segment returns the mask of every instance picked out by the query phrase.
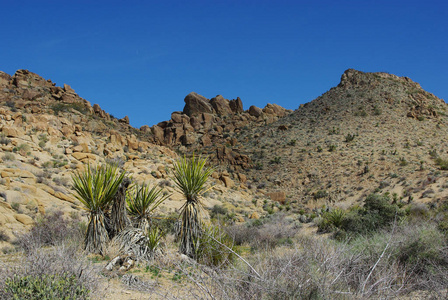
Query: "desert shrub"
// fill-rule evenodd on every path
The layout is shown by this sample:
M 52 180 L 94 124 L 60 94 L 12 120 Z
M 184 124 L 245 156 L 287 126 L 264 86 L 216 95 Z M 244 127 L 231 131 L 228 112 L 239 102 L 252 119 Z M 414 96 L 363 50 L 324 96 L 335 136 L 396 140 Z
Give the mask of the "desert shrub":
M 356 135 L 357 134 L 347 134 L 345 137 L 345 142 L 348 142 L 346 143 L 353 141 L 355 139 Z
M 440 157 L 437 157 L 435 161 L 438 166 L 439 166 L 441 170 L 448 170 L 448 160 L 445 160 Z
M 92 267 L 83 260 L 77 251 L 77 247 L 67 246 L 60 246 L 49 249 L 34 249 L 26 254 L 18 267 L 5 266 L 0 269 L 0 299 L 89 299 L 90 294 L 96 290 L 98 281 L 98 277 Z
M 217 216 L 220 215 L 226 215 L 228 213 L 228 209 L 221 205 L 215 204 L 211 210 L 211 216 L 212 218 Z
M 13 161 L 15 158 L 14 154 L 12 153 L 5 153 L 3 156 L 3 161 Z
M 3 229 L 1 229 L 0 232 L 0 241 L 6 241 L 6 242 L 10 240 L 9 236 L 5 233 Z
M 313 194 L 314 199 L 317 199 L 315 200 L 322 198 L 329 196 L 328 195 L 327 191 L 323 190 L 319 190 Z
M 69 275 L 63 274 L 58 276 L 45 274 L 41 276 L 20 276 L 16 275 L 12 278 L 8 278 L 5 282 L 5 294 L 12 297 L 12 299 L 87 299 L 90 291 L 78 283 L 78 278 L 74 275 Z
M 28 252 L 43 246 L 53 246 L 61 244 L 64 242 L 78 243 L 82 238 L 81 228 L 78 220 L 64 218 L 62 211 L 56 211 L 47 214 L 39 219 L 29 232 L 18 236 L 15 242 L 20 248 Z
M 156 215 L 152 216 L 150 220 L 152 225 L 157 227 L 162 230 L 165 234 L 170 233 L 174 234 L 175 232 L 175 225 L 178 219 L 178 214 L 177 214 L 173 212 L 167 215 Z
M 212 225 L 208 225 L 203 227 L 202 232 L 198 241 L 194 244 L 198 247 L 195 248 L 195 256 L 198 262 L 210 266 L 226 266 L 234 260 L 234 254 L 235 250 L 234 245 L 232 239 L 228 236 L 226 232 L 222 230 L 219 226 Z
M 282 248 L 266 251 L 260 250 L 252 254 L 248 259 L 248 264 L 236 264 L 218 272 L 210 272 L 204 268 L 183 270 L 196 285 L 196 294 L 208 293 L 210 298 L 223 299 L 378 299 L 415 296 L 412 292 L 417 291 L 419 296 L 428 299 L 446 298 L 446 289 L 448 277 L 446 261 L 446 242 L 432 225 L 413 226 L 405 224 L 394 226 L 394 230 L 381 230 L 368 235 L 358 235 L 350 242 L 337 242 L 327 239 L 318 239 L 308 236 L 297 236 L 299 248 Z M 423 272 L 418 271 L 421 266 L 425 268 Z
M 398 261 L 417 274 L 421 275 L 423 273 L 431 273 L 433 265 L 448 267 L 448 258 L 444 253 L 447 246 L 442 233 L 433 226 L 419 226 L 415 228 L 413 227 L 404 228 L 403 233 L 404 238 L 398 247 L 397 254 Z
M 7 145 L 11 143 L 11 140 L 6 137 L 5 134 L 1 133 L 3 134 L 0 134 L 0 144 L 5 145 Z
M 73 109 L 74 109 L 84 114 L 88 113 L 88 108 L 81 102 L 65 103 L 60 102 L 53 104 L 50 108 L 52 109 L 55 115 L 58 115 L 60 111 L 61 112 L 69 112 Z
M 347 232 L 360 234 L 374 231 L 383 228 L 389 227 L 396 221 L 397 221 L 404 216 L 404 211 L 400 209 L 397 205 L 390 203 L 390 199 L 387 195 L 371 194 L 364 201 L 364 206 L 361 208 L 354 208 L 345 216 L 340 228 Z
M 346 214 L 344 210 L 337 208 L 324 213 L 323 213 L 322 217 L 320 221 L 317 225 L 318 225 L 318 232 L 329 232 L 342 227 Z
M 261 249 L 273 249 L 280 245 L 291 244 L 293 238 L 297 232 L 298 228 L 296 223 L 289 219 L 282 213 L 272 214 L 271 216 L 262 220 L 259 219 L 242 225 L 234 225 L 226 227 L 226 232 L 234 241 L 236 245 L 240 245 L 247 244 L 251 246 L 252 250 Z
M 239 246 L 245 244 L 245 243 L 249 243 L 256 238 L 258 234 L 258 230 L 255 226 L 251 226 L 247 224 L 248 225 L 235 225 L 227 226 L 226 225 L 225 230 L 229 236 L 233 239 L 234 243 Z

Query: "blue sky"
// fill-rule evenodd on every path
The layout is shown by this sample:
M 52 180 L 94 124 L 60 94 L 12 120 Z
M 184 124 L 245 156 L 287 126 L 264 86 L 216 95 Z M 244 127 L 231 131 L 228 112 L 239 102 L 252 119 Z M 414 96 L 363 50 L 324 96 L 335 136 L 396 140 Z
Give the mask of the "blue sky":
M 170 118 L 171 112 L 183 110 L 185 95 L 194 91 L 208 98 L 221 94 L 228 99 L 241 98 L 246 110 L 251 105 L 263 107 L 268 103 L 276 103 L 291 110 L 312 100 L 338 84 L 344 69 L 353 68 L 368 72 L 385 71 L 401 76 L 407 76 L 421 84 L 423 88 L 448 101 L 448 1 L 262 1 L 194 1 L 25 1 L 1 1 L 0 34 L 0 70 L 12 75 L 18 69 L 27 69 L 55 82 L 60 87 L 66 82 L 81 96 L 93 104 L 97 103 L 106 111 L 119 118 L 128 115 L 132 126 L 152 125 Z

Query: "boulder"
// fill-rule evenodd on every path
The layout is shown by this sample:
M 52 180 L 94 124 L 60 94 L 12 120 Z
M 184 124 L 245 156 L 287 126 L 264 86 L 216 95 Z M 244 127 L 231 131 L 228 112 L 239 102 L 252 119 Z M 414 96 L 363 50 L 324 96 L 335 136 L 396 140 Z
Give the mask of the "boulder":
M 249 110 L 249 114 L 252 116 L 257 117 L 257 118 L 261 116 L 263 112 L 262 109 L 253 105 L 251 106 L 250 106 Z
M 26 178 L 35 178 L 35 175 L 32 173 L 28 171 L 19 169 L 6 168 L 6 169 L 1 170 L 0 174 L 2 178 L 8 178 L 6 177 L 13 178 L 11 177 Z
M 231 100 L 229 101 L 229 105 L 232 111 L 237 114 L 240 113 L 241 113 L 245 110 L 243 110 L 243 105 L 241 100 L 238 96 L 237 99 Z
M 71 86 L 64 83 L 63 86 L 63 88 L 66 93 L 75 94 L 76 94 L 74 90 L 70 87 Z
M 52 81 L 47 81 L 43 78 L 38 75 L 27 70 L 18 70 L 16 72 L 12 78 L 12 82 L 14 86 L 21 88 L 25 88 L 25 89 L 37 87 L 41 87 L 45 86 L 50 87 L 54 85 L 50 82 Z
M 102 110 L 98 104 L 94 104 L 93 106 L 93 110 L 95 114 L 103 118 L 107 117 L 106 116 L 106 114 L 104 110 Z
M 278 202 L 282 204 L 284 204 L 286 200 L 286 195 L 284 191 L 276 191 L 278 192 L 274 192 L 268 193 L 268 195 L 271 199 L 272 200 Z
M 30 225 L 34 224 L 34 220 L 29 216 L 24 214 L 15 214 L 14 216 L 17 221 L 25 225 Z
M 2 129 L 3 134 L 7 137 L 19 138 L 23 137 L 24 133 L 22 129 L 14 127 L 4 126 Z
M 231 178 L 227 176 L 221 176 L 220 179 L 224 184 L 227 188 L 230 188 L 234 186 L 234 184 Z
M 190 117 L 191 117 L 195 115 L 198 115 L 202 113 L 209 113 L 209 114 L 213 113 L 213 109 L 208 99 L 194 92 L 192 92 L 186 96 L 184 100 L 185 102 L 185 106 L 182 112 Z
M 8 74 L 1 71 L 0 72 L 0 89 L 1 89 L 5 88 L 9 86 L 9 82 L 11 81 L 12 77 Z
M 119 119 L 119 122 L 126 124 L 129 124 L 129 117 L 127 116 L 123 117 L 125 118 Z
M 160 127 L 157 125 L 153 125 L 155 126 L 151 127 L 151 130 L 154 136 L 155 141 L 161 143 L 163 143 L 164 139 L 164 130 Z
M 151 128 L 147 125 L 144 125 L 140 127 L 140 131 L 144 133 L 148 133 L 151 132 Z
M 219 95 L 210 100 L 210 105 L 211 104 L 214 110 L 218 115 L 223 116 L 228 115 L 232 113 L 232 110 L 229 104 L 229 101 L 223 98 L 223 96 Z
M 182 117 L 181 112 L 173 112 L 171 115 L 171 120 L 175 123 L 182 123 Z

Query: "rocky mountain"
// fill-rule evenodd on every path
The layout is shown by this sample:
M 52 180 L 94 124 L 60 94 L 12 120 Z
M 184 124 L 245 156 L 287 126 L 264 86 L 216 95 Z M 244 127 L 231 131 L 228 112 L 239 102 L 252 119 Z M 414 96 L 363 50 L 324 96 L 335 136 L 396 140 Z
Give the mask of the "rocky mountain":
M 128 117 L 119 120 L 102 110 L 98 104 L 91 105 L 87 100 L 80 98 L 70 86 L 65 84 L 61 87 L 27 70 L 19 70 L 12 76 L 0 71 L 0 224 L 2 232 L 11 238 L 15 233 L 24 231 L 42 215 L 52 210 L 61 210 L 68 215 L 84 215 L 81 205 L 72 195 L 71 177 L 74 172 L 81 170 L 88 164 L 111 162 L 117 163 L 125 168 L 135 181 L 164 186 L 166 192 L 172 194 L 158 213 L 166 215 L 174 213 L 183 203 L 182 196 L 176 192 L 169 176 L 177 155 L 172 149 L 162 145 L 152 133 L 148 126 L 137 129 L 130 126 Z M 235 189 L 240 182 L 233 182 L 225 170 L 219 170 L 213 174 L 212 182 L 216 185 L 209 193 L 205 203 L 206 207 L 211 208 L 215 205 L 222 205 L 239 220 L 263 214 L 263 210 L 252 203 L 252 191 Z M 170 122 L 177 127 L 175 118 Z M 204 130 L 201 122 L 198 129 Z M 170 126 L 167 121 L 166 132 Z M 209 115 L 214 121 L 215 115 Z M 0 241 L 0 248 L 4 242 Z
M 171 214 L 182 205 L 182 197 L 174 189 L 169 174 L 178 153 L 190 154 L 194 152 L 207 155 L 217 170 L 213 175 L 214 189 L 207 195 L 206 204 L 208 208 L 218 205 L 225 207 L 235 220 L 241 221 L 277 210 L 287 210 L 295 216 L 330 206 L 348 207 L 359 202 L 371 192 L 388 192 L 394 199 L 405 203 L 418 202 L 434 206 L 448 198 L 447 181 L 448 158 L 447 147 L 448 120 L 446 103 L 408 78 L 385 73 L 366 73 L 350 69 L 342 75 L 339 85 L 292 112 L 274 104 L 269 104 L 263 109 L 253 106 L 244 111 L 242 99 L 228 100 L 221 96 L 209 99 L 193 92 L 186 96 L 183 111 L 173 112 L 170 119 L 151 127 L 132 128 L 127 117 L 119 120 L 110 115 L 99 106 L 79 97 L 71 87 L 65 84 L 61 87 L 29 71 L 19 70 L 12 76 L 0 71 L 0 225 L 7 235 L 24 230 L 49 210 L 61 209 L 68 214 L 82 214 L 79 203 L 71 194 L 71 176 L 74 171 L 83 169 L 86 164 L 113 161 L 122 165 L 136 181 L 162 185 L 172 195 L 161 210 L 161 214 Z

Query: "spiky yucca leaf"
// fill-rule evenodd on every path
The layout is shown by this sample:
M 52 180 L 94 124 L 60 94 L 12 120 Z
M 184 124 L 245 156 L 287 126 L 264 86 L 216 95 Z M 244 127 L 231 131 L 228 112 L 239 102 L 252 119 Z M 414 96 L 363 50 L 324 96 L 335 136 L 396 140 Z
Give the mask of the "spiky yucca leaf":
M 202 205 L 200 201 L 200 197 L 206 190 L 206 182 L 208 178 L 214 170 L 214 169 L 205 166 L 207 160 L 205 158 L 197 157 L 194 156 L 188 159 L 185 156 L 177 161 L 174 165 L 174 174 L 173 178 L 179 191 L 186 197 L 186 203 L 182 206 L 180 216 L 181 220 L 180 237 L 180 252 L 194 258 L 197 251 L 199 238 L 201 233 L 202 219 L 201 215 L 202 209 Z
M 72 177 L 73 183 L 73 187 L 76 192 L 75 196 L 85 207 L 89 211 L 93 211 L 104 210 L 109 205 L 117 191 L 126 174 L 125 172 L 120 172 L 117 166 L 108 165 L 98 166 L 92 169 L 92 168 L 89 164 L 84 171 L 75 173 Z
M 78 194 L 75 194 L 76 198 L 84 205 L 86 210 L 90 212 L 89 221 L 85 238 L 85 250 L 89 252 L 103 254 L 105 245 L 108 242 L 109 238 L 106 228 L 106 219 L 104 212 L 108 207 L 125 176 L 125 172 L 121 172 L 116 166 L 107 165 L 103 166 L 98 166 L 93 169 L 89 166 L 82 172 L 78 172 L 72 176 L 74 190 Z
M 205 166 L 207 160 L 206 158 L 196 157 L 194 155 L 190 158 L 186 158 L 185 156 L 177 161 L 174 165 L 174 177 L 172 178 L 178 188 L 185 196 L 187 201 L 197 201 L 199 196 L 207 190 L 205 184 L 209 176 L 213 173 L 214 169 Z
M 148 245 L 149 249 L 153 252 L 157 249 L 160 244 L 160 242 L 164 235 L 163 233 L 158 227 L 154 226 L 152 228 L 148 229 L 147 233 L 148 241 Z
M 129 193 L 127 200 L 128 207 L 127 208 L 129 214 L 132 218 L 136 224 L 138 228 L 144 229 L 146 225 L 151 213 L 164 201 L 169 197 L 169 194 L 165 195 L 163 193 L 163 189 L 155 186 L 150 189 L 148 185 L 144 184 L 140 185 L 136 184 L 134 187 L 133 192 Z

